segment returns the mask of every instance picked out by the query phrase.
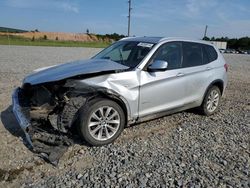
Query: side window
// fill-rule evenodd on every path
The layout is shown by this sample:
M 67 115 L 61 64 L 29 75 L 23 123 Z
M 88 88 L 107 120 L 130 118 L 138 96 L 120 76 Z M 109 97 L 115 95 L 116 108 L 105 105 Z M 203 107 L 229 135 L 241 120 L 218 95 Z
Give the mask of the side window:
M 180 68 L 181 62 L 181 43 L 179 42 L 170 42 L 165 44 L 164 44 L 160 47 L 159 48 L 153 58 L 153 60 L 160 60 L 167 61 L 168 63 L 168 70 L 170 70 Z
M 215 49 L 213 49 L 215 48 L 209 45 L 204 45 L 204 50 L 203 50 L 206 55 L 207 55 L 208 59 L 208 63 L 209 63 L 216 60 L 218 57 L 218 55 Z
M 203 64 L 208 64 L 209 62 L 209 57 L 207 52 L 205 48 L 206 48 L 206 45 L 204 45 L 202 46 L 203 58 Z
M 198 43 L 188 42 L 183 42 L 183 60 L 182 67 L 184 68 L 189 67 L 198 66 L 203 64 L 202 57 L 202 45 Z

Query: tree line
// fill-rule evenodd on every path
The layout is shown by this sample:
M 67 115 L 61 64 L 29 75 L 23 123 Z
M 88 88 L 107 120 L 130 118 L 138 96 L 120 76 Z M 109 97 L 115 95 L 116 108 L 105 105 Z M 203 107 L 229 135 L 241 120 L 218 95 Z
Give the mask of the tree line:
M 115 41 L 121 40 L 120 39 L 125 37 L 125 35 L 122 35 L 115 33 L 111 34 L 102 34 L 104 35 L 100 34 L 93 34 L 96 35 L 98 39 L 103 39 L 104 40 L 106 38 L 111 39 Z
M 216 38 L 214 37 L 208 38 L 210 37 L 204 37 L 203 40 L 212 41 L 222 41 L 227 42 L 227 45 L 229 49 L 244 50 L 250 50 L 250 37 L 235 38 L 231 38 L 231 39 L 227 37 Z

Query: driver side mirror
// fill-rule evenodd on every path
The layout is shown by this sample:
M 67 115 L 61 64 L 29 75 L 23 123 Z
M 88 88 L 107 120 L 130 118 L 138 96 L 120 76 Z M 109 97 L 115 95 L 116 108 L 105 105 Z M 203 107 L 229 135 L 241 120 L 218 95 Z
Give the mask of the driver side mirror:
M 165 71 L 167 70 L 168 66 L 168 62 L 161 60 L 154 60 L 153 63 L 148 66 L 147 70 L 150 72 Z

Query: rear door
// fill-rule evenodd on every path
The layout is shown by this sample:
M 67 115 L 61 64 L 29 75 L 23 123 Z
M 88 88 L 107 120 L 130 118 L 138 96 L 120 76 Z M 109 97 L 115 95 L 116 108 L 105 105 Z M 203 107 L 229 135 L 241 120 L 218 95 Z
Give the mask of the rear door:
M 206 53 L 204 53 L 205 49 L 204 48 L 205 45 L 200 43 L 188 42 L 184 42 L 182 43 L 183 51 L 183 59 L 180 72 L 182 73 L 184 78 L 185 78 L 185 104 L 196 102 L 198 103 L 201 102 L 203 94 L 204 94 L 204 87 L 210 79 L 212 68 L 208 63 L 209 63 L 208 57 Z
M 184 102 L 183 100 L 184 96 L 185 81 L 181 74 L 179 74 L 179 69 L 181 65 L 182 57 L 182 51 L 181 42 L 169 42 L 164 44 L 160 47 L 158 49 L 150 61 L 151 63 L 155 60 L 163 60 L 168 62 L 168 70 L 161 72 L 148 72 L 147 70 L 141 71 L 140 80 L 140 89 L 139 112 L 139 116 L 142 117 L 151 114 L 167 110 L 174 108 L 183 106 Z

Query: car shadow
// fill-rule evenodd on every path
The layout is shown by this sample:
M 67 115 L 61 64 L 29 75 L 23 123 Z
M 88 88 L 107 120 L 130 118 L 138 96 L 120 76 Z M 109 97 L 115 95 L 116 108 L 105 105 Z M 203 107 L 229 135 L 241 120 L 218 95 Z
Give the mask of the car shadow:
M 198 108 L 192 108 L 184 111 L 187 113 L 191 113 L 192 114 L 199 115 L 203 116 L 204 115 L 200 109 Z
M 75 144 L 91 147 L 87 142 L 81 139 L 78 135 L 78 131 L 74 125 L 72 126 L 74 127 L 71 131 L 70 130 L 71 134 L 68 134 L 66 140 L 68 140 L 70 144 L 65 145 L 61 145 L 55 148 L 50 148 L 49 150 L 51 155 L 41 156 L 44 160 L 56 166 L 57 166 L 59 160 L 62 155 L 66 152 L 68 147 Z M 1 120 L 4 127 L 9 133 L 16 137 L 21 137 L 23 141 L 23 143 L 29 150 L 34 152 L 28 143 L 26 139 L 25 135 L 23 131 L 19 125 L 12 111 L 12 106 L 9 106 L 8 108 L 1 112 Z M 200 114 L 200 111 L 196 109 L 189 109 L 191 110 L 187 110 L 184 112 L 196 114 Z M 142 123 L 136 123 L 129 126 L 130 127 L 138 125 Z M 52 160 L 50 156 L 54 157 L 52 158 Z M 176 112 L 179 113 L 181 112 Z M 153 120 L 148 120 L 151 121 Z M 129 127 L 124 127 L 127 128 Z
M 11 104 L 8 108 L 1 112 L 1 120 L 4 127 L 9 133 L 16 137 L 20 137 L 24 140 L 24 144 L 28 144 L 25 141 L 26 138 L 24 133 L 20 126 L 19 127 L 18 121 L 17 121 L 15 116 L 12 110 L 12 106 Z M 91 146 L 87 144 L 87 142 L 81 140 L 81 138 L 77 135 L 70 135 L 70 138 L 73 140 L 74 144 L 78 144 L 87 146 Z M 77 130 L 75 129 L 73 129 L 73 134 L 77 134 Z
M 24 139 L 23 140 L 25 139 L 25 135 L 23 131 L 19 125 L 12 111 L 12 106 L 11 104 L 8 108 L 1 112 L 1 120 L 3 125 L 6 130 L 14 136 L 16 137 L 20 137 Z
M 198 107 L 194 108 L 193 108 L 182 111 L 176 112 L 166 115 L 160 116 L 162 117 L 157 117 L 152 119 L 141 122 L 136 122 L 129 125 L 126 125 L 125 128 L 131 128 L 129 127 L 139 126 L 141 124 L 148 122 L 154 121 L 158 119 L 164 118 L 165 117 L 169 117 L 175 114 L 179 114 L 185 112 L 185 113 L 197 115 L 204 116 L 204 115 Z
M 19 138 L 21 137 L 23 141 L 23 143 L 27 148 L 28 149 L 42 158 L 47 162 L 51 163 L 52 165 L 57 166 L 59 160 L 63 154 L 67 151 L 68 147 L 69 147 L 75 144 L 83 145 L 89 147 L 91 146 L 87 143 L 88 142 L 83 141 L 80 137 L 76 135 L 76 130 L 72 130 L 72 134 L 68 134 L 63 142 L 57 146 L 53 145 L 41 148 L 45 150 L 41 151 L 37 151 L 39 150 L 32 148 L 32 146 L 28 143 L 25 135 L 24 132 L 19 125 L 12 110 L 12 106 L 11 104 L 8 108 L 1 112 L 1 120 L 4 127 L 8 132 L 14 136 Z M 64 146 L 64 141 L 69 142 L 65 145 Z M 45 153 L 46 155 L 43 154 Z

